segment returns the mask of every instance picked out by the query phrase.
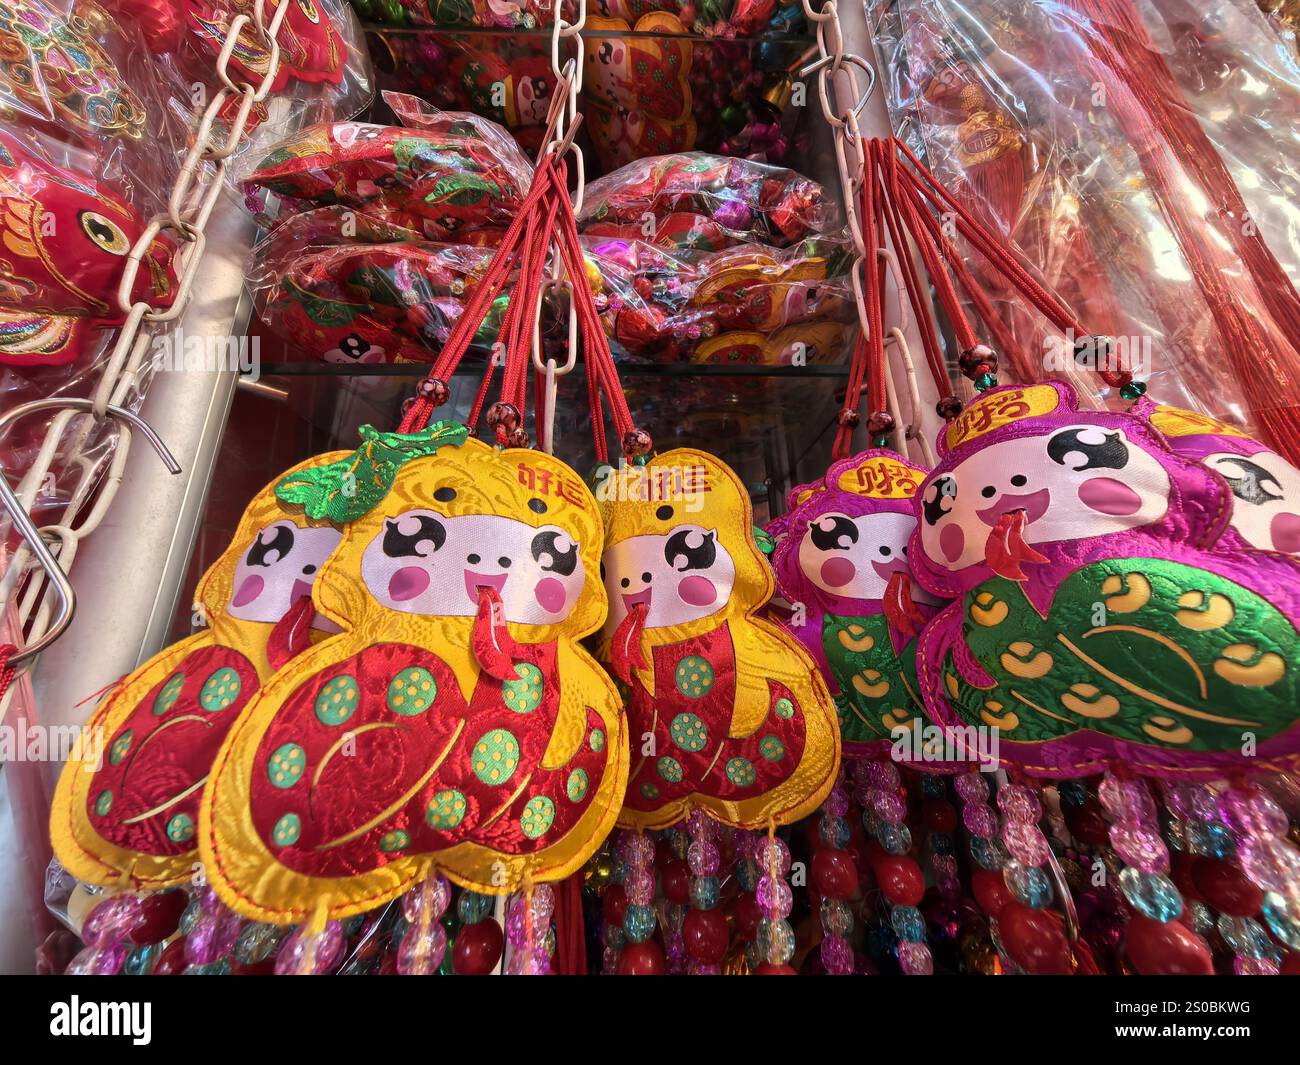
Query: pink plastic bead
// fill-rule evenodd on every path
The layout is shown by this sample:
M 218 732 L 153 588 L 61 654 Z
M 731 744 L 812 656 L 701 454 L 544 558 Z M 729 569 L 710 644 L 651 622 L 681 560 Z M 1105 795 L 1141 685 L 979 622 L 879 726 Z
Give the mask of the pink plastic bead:
M 900 782 L 900 776 L 897 768 L 892 762 L 884 761 L 874 761 L 867 763 L 866 778 L 873 786 L 882 790 L 892 791 L 898 789 Z
M 1155 805 L 1147 789 L 1142 783 L 1135 781 L 1122 781 L 1108 773 L 1099 787 L 1098 796 L 1103 806 L 1111 816 L 1112 821 L 1132 821 L 1142 824 L 1154 823 L 1156 816 Z
M 873 796 L 872 807 L 882 820 L 895 825 L 904 822 L 906 815 L 906 805 L 895 791 L 877 790 Z
M 998 818 L 994 810 L 990 806 L 967 803 L 963 808 L 962 812 L 963 822 L 972 835 L 985 838 L 994 838 L 998 831 Z
M 345 941 L 342 923 L 338 921 L 329 921 L 320 936 L 311 935 L 305 926 L 300 927 L 282 943 L 276 958 L 275 971 L 277 975 L 322 975 L 330 973 L 341 959 Z
M 648 905 L 654 897 L 655 889 L 655 878 L 652 872 L 646 869 L 638 869 L 628 873 L 624 883 L 625 892 L 629 902 L 638 905 Z
M 1121 822 L 1110 827 L 1109 838 L 1115 850 L 1126 863 L 1148 873 L 1167 873 L 1170 867 L 1169 851 L 1159 834 L 1145 827 L 1128 822 Z
M 1000 811 L 1009 819 L 1030 822 L 1038 822 L 1042 816 L 1042 808 L 1039 799 L 1029 788 L 1018 785 L 1009 785 L 998 792 L 997 804 Z
M 786 918 L 793 909 L 793 893 L 790 885 L 784 880 L 774 880 L 764 875 L 759 880 L 756 887 L 755 900 L 759 909 L 765 915 Z
M 408 929 L 399 946 L 396 962 L 397 972 L 402 975 L 432 975 L 437 972 L 444 958 L 447 943 L 445 930 L 436 919 L 425 935 L 421 935 L 419 927 L 413 926 Z
M 789 873 L 791 861 L 788 845 L 778 836 L 769 840 L 765 835 L 755 846 L 754 861 L 761 874 L 766 875 L 771 871 L 774 862 L 777 875 L 783 877 Z
M 691 874 L 696 877 L 708 877 L 716 875 L 720 866 L 720 854 L 717 846 L 714 842 L 698 841 L 689 845 L 687 852 L 687 861 Z
M 1270 797 L 1261 792 L 1248 792 L 1237 789 L 1229 789 L 1220 796 L 1218 803 L 1219 816 L 1236 832 L 1244 835 L 1267 836 L 1285 835 L 1289 829 L 1289 820 L 1285 811 Z
M 1300 853 L 1281 836 L 1253 836 L 1238 842 L 1238 856 L 1242 869 L 1250 880 L 1265 890 L 1286 893 L 1290 886 L 1300 881 Z
M 88 947 L 79 952 L 71 961 L 65 971 L 65 975 L 115 975 L 120 971 L 130 951 L 130 945 L 124 940 L 119 940 L 100 948 Z
M 989 786 L 984 773 L 977 771 L 957 776 L 954 781 L 955 789 L 964 802 L 974 804 L 982 804 L 986 802 L 989 796 Z
M 1003 842 L 1007 851 L 1016 861 L 1028 866 L 1042 866 L 1050 860 L 1050 848 L 1040 829 L 1033 822 L 1011 821 L 1006 824 L 1003 834 Z
M 822 941 L 820 947 L 820 955 L 823 966 L 828 974 L 835 975 L 851 975 L 853 971 L 854 959 L 852 947 L 848 940 L 839 936 L 826 936 Z
M 914 942 L 901 942 L 898 947 L 900 967 L 905 975 L 931 975 L 933 971 L 933 960 L 929 949 L 925 944 Z
M 82 938 L 87 947 L 106 947 L 126 938 L 141 920 L 143 915 L 141 900 L 133 895 L 119 895 L 107 899 L 100 903 L 90 912 L 82 928 Z

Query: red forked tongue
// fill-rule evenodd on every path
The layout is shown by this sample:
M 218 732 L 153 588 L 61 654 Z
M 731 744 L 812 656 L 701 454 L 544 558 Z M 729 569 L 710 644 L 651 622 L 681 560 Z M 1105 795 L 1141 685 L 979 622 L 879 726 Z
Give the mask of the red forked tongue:
M 309 646 L 312 625 L 315 615 L 315 609 L 311 594 L 299 597 L 275 625 L 268 638 L 267 659 L 272 668 L 277 671 Z
M 990 531 L 985 547 L 985 560 L 990 569 L 1000 576 L 1016 581 L 1023 581 L 1028 578 L 1021 568 L 1021 563 L 1044 563 L 1049 560 L 1024 540 L 1025 511 L 1018 509 L 1002 514 Z
M 908 640 L 917 635 L 926 619 L 911 598 L 911 575 L 902 571 L 894 571 L 890 576 L 883 599 L 883 610 L 888 622 Z
M 634 604 L 616 630 L 612 639 L 611 653 L 612 665 L 616 676 L 625 683 L 630 684 L 634 670 L 647 668 L 641 649 L 641 637 L 648 608 L 644 602 Z
M 512 653 L 514 644 L 506 625 L 504 609 L 499 593 L 491 586 L 478 586 L 478 608 L 472 632 L 471 647 L 477 661 L 484 672 L 501 681 L 517 680 Z

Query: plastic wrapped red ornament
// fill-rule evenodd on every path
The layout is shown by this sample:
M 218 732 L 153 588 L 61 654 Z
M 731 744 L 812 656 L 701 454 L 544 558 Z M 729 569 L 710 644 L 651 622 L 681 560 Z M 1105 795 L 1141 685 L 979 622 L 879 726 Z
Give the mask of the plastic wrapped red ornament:
M 820 894 L 831 898 L 845 900 L 854 897 L 858 887 L 858 873 L 852 856 L 848 851 L 822 848 L 813 855 L 811 866 L 812 882 Z
M 982 869 L 976 869 L 972 872 L 971 881 L 973 894 L 981 909 L 990 917 L 997 917 L 1005 905 L 1014 900 L 1001 873 Z
M 690 901 L 690 873 L 686 861 L 672 857 L 663 865 L 661 871 L 661 879 L 664 896 L 673 905 L 687 905 Z
M 1245 876 L 1240 867 L 1235 861 L 1202 857 L 1195 860 L 1191 867 L 1191 876 L 1200 898 L 1214 910 L 1232 917 L 1249 917 L 1260 912 L 1264 901 L 1263 892 Z
M 874 870 L 877 881 L 882 891 L 891 904 L 897 906 L 919 906 L 924 896 L 925 886 L 922 870 L 915 860 L 907 856 L 896 856 L 888 855 L 875 863 Z
M 621 928 L 628 903 L 624 887 L 620 884 L 611 884 L 605 893 L 602 902 L 603 917 L 606 923 Z

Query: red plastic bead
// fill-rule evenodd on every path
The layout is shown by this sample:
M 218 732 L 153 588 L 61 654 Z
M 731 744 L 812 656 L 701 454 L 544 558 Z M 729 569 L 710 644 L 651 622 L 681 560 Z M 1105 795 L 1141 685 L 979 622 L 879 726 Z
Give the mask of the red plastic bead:
M 915 860 L 907 856 L 888 856 L 876 863 L 874 871 L 879 885 L 886 898 L 894 905 L 919 906 L 924 896 L 925 886 L 922 870 Z
M 128 937 L 133 944 L 145 946 L 162 942 L 175 932 L 189 901 L 185 892 L 180 890 L 170 890 L 147 896 L 141 900 L 142 920 L 130 933 Z
M 659 944 L 652 939 L 639 943 L 627 943 L 620 953 L 618 971 L 620 975 L 634 976 L 653 975 L 662 975 L 664 971 L 664 956 Z
M 954 396 L 948 396 L 939 400 L 936 404 L 936 412 L 946 421 L 951 421 L 959 415 L 962 409 L 962 404 L 961 400 Z
M 429 378 L 420 382 L 417 388 L 418 394 L 431 402 L 436 406 L 442 406 L 449 400 L 449 386 L 442 380 L 434 378 Z
M 530 447 L 531 443 L 528 432 L 523 427 L 518 427 L 509 434 L 509 445 L 513 448 L 522 449 L 526 449 Z
M 495 970 L 502 956 L 504 940 L 500 925 L 494 919 L 486 918 L 474 924 L 463 927 L 456 937 L 453 949 L 453 971 L 458 975 L 489 975 Z
M 181 936 L 167 946 L 158 958 L 151 971 L 152 975 L 181 975 L 187 966 L 185 958 L 185 937 Z
M 958 822 L 956 808 L 949 802 L 942 799 L 928 799 L 923 802 L 921 815 L 923 822 L 928 829 L 935 832 L 952 833 L 956 831 Z
M 520 424 L 520 415 L 518 409 L 509 403 L 498 401 L 488 408 L 486 415 L 486 424 L 493 429 L 502 428 L 508 433 L 513 432 Z
M 1212 975 L 1214 971 L 1211 953 L 1203 939 L 1178 921 L 1162 922 L 1136 914 L 1130 920 L 1125 932 L 1124 947 L 1127 957 L 1137 971 L 1144 975 Z
M 629 457 L 637 457 L 649 454 L 653 448 L 653 440 L 649 433 L 639 428 L 633 428 L 626 433 L 622 441 L 623 453 Z
M 1248 917 L 1258 913 L 1263 905 L 1263 892 L 1245 877 L 1237 862 L 1204 857 L 1195 860 L 1191 869 L 1192 879 L 1198 890 L 1201 899 L 1213 909 L 1229 916 Z
M 690 900 L 690 872 L 686 862 L 680 859 L 673 858 L 664 864 L 661 871 L 662 883 L 664 895 L 669 902 L 678 905 L 687 905 Z
M 739 936 L 746 941 L 752 941 L 756 936 L 759 921 L 763 916 L 753 892 L 740 894 L 736 899 L 733 908 L 736 930 Z
M 1009 955 L 1025 971 L 1034 975 L 1069 975 L 1072 971 L 1070 947 L 1060 923 L 1047 911 L 1034 909 L 1012 900 L 1003 906 L 997 918 L 1000 937 Z
M 837 417 L 837 421 L 840 426 L 851 429 L 857 427 L 860 423 L 860 416 L 856 410 L 846 409 L 840 411 Z
M 890 413 L 883 411 L 877 411 L 868 416 L 868 430 L 874 436 L 891 434 L 895 428 L 895 420 Z
M 628 903 L 624 887 L 620 884 L 611 884 L 607 889 L 603 898 L 602 909 L 604 919 L 606 923 L 618 927 L 622 926 L 623 919 Z
M 858 889 L 858 873 L 852 856 L 848 851 L 823 848 L 814 853 L 811 864 L 812 881 L 819 893 L 830 898 L 845 900 L 852 898 Z
M 784 964 L 780 965 L 765 962 L 759 964 L 754 971 L 754 975 L 797 975 L 796 970 L 792 967 Z
M 1067 827 L 1076 840 L 1089 847 L 1099 847 L 1109 844 L 1109 824 L 1099 802 L 1090 797 L 1081 806 L 1075 807 L 1062 803 L 1062 811 Z
M 686 951 L 694 958 L 706 964 L 718 964 L 725 956 L 729 940 L 729 931 L 724 913 L 720 909 L 702 910 L 692 908 L 687 913 L 682 926 L 682 934 Z
M 997 356 L 993 349 L 983 344 L 977 344 L 959 354 L 958 365 L 964 375 L 973 381 L 984 373 L 995 372 L 998 360 Z
M 981 908 L 989 917 L 997 917 L 1006 904 L 1014 900 L 1001 873 L 976 868 L 972 873 L 971 880 L 974 897 Z

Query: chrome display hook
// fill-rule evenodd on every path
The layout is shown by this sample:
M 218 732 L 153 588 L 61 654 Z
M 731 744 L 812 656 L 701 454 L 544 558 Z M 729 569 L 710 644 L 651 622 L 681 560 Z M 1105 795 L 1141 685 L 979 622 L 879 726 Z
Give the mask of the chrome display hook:
M 20 535 L 34 555 L 58 594 L 61 609 L 47 631 L 22 648 L 9 659 L 9 664 L 16 667 L 23 665 L 59 638 L 71 623 L 75 610 L 75 592 L 68 578 L 45 542 L 44 538 L 8 482 L 8 477 L 0 467 L 0 505 L 8 514 Z M 12 425 L 28 415 L 46 410 L 69 409 L 91 412 L 95 401 L 75 398 L 54 398 L 33 401 L 14 408 L 0 417 L 0 439 L 4 436 Z M 171 474 L 179 474 L 182 468 L 152 427 L 135 413 L 119 406 L 110 405 L 105 409 L 108 416 L 124 422 L 140 432 L 157 453 Z

